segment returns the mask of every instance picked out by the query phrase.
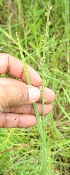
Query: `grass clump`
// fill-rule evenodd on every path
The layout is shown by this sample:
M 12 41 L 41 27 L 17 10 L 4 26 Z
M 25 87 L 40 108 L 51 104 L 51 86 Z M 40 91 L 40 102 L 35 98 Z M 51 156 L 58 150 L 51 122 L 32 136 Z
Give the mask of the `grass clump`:
M 65 0 L 61 1 L 57 0 L 47 0 L 38 1 L 40 0 L 35 1 L 31 0 L 22 2 L 21 0 L 17 1 L 3 1 L 1 0 L 0 5 L 0 52 L 5 52 L 10 54 L 22 60 L 26 67 L 26 63 L 30 64 L 30 65 L 36 69 L 42 78 L 43 82 L 42 89 L 42 93 L 44 93 L 44 86 L 47 86 L 52 89 L 56 92 L 56 99 L 54 105 L 53 112 L 46 117 L 45 121 L 38 115 L 38 125 L 32 128 L 27 129 L 21 128 L 23 129 L 0 129 L 0 173 L 6 175 L 10 174 L 25 175 L 66 175 L 70 175 L 70 118 L 69 107 L 70 99 L 69 95 L 70 91 L 69 76 L 69 48 L 70 50 L 69 41 L 70 38 L 69 33 L 69 0 Z M 17 40 L 16 31 L 19 39 L 19 43 Z M 44 105 L 44 97 L 42 100 L 43 107 Z M 30 84 L 29 78 L 27 83 Z M 35 109 L 37 109 L 35 104 Z

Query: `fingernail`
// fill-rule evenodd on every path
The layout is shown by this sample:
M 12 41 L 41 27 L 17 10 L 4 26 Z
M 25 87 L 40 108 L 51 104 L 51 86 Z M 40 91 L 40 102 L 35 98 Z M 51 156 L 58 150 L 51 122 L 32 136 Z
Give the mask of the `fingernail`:
M 28 88 L 29 97 L 29 101 L 32 102 L 34 102 L 38 100 L 40 96 L 40 90 L 36 87 L 31 87 L 33 88 Z

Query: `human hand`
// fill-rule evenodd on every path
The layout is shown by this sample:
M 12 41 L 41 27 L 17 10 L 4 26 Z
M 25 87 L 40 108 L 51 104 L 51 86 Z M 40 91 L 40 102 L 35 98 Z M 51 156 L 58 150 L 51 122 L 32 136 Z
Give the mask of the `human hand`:
M 42 92 L 41 94 L 42 81 L 39 75 L 31 66 L 27 65 L 28 72 L 30 77 L 31 85 L 27 85 L 26 77 L 24 71 L 23 64 L 21 60 L 17 59 L 10 55 L 9 54 L 1 53 L 0 56 L 0 74 L 10 74 L 13 78 L 8 78 L 0 77 L 0 128 L 22 127 L 27 128 L 32 126 L 36 124 L 36 117 L 33 109 L 33 105 L 32 105 L 36 100 L 38 109 L 40 115 L 42 115 L 43 111 L 42 110 Z M 51 103 L 54 101 L 55 97 L 55 93 L 50 89 L 45 87 L 44 90 L 44 96 L 45 100 L 44 109 L 44 115 L 46 115 L 50 113 L 52 109 Z M 15 78 L 13 77 L 17 78 L 18 79 L 13 79 Z

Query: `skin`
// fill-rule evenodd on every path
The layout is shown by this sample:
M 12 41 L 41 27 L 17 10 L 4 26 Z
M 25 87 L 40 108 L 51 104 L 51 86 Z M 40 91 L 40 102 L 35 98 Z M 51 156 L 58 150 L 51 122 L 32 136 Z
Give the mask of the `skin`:
M 2 127 L 6 128 L 17 127 L 22 127 L 27 128 L 33 126 L 37 123 L 35 114 L 33 108 L 32 102 L 29 101 L 27 91 L 30 86 L 28 85 L 27 84 L 26 77 L 25 75 L 22 61 L 19 60 L 8 54 L 2 53 L 0 55 L 0 74 L 9 74 L 13 77 L 11 78 L 6 78 L 0 77 L 0 128 Z M 44 109 L 44 115 L 46 115 L 50 113 L 52 109 L 51 103 L 54 101 L 55 97 L 55 93 L 50 89 L 45 87 L 44 90 L 44 96 L 45 100 Z M 40 76 L 39 75 L 31 66 L 27 65 L 27 67 L 30 78 L 31 83 L 33 87 L 36 87 L 41 90 L 42 86 L 42 81 Z M 42 109 L 42 94 L 40 91 L 40 96 L 38 100 L 37 101 L 37 105 L 40 116 L 43 112 Z M 16 79 L 17 78 L 19 79 Z

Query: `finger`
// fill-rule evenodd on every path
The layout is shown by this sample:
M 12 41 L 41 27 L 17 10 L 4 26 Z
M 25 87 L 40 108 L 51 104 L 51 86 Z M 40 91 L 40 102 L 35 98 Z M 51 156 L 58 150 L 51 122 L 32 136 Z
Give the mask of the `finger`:
M 53 102 L 55 98 L 55 94 L 51 89 L 44 87 L 44 95 L 45 103 L 48 104 L 52 103 Z M 39 102 L 41 103 L 42 101 L 43 95 L 42 91 L 40 94 L 40 97 L 38 101 Z M 40 86 L 39 89 L 41 90 L 42 88 L 42 86 Z
M 20 86 L 19 85 L 23 87 L 25 86 L 23 85 L 27 86 L 26 83 L 23 82 L 19 80 L 17 80 L 10 78 L 2 78 L 1 76 L 0 81 L 0 85 L 14 85 L 12 84 L 16 85 Z M 44 95 L 45 103 L 48 104 L 52 103 L 53 102 L 55 98 L 55 94 L 51 89 L 44 87 Z M 42 92 L 40 93 L 40 97 L 38 101 L 38 102 L 42 103 L 42 96 L 43 96 Z M 42 87 L 42 86 L 39 87 L 40 91 L 41 91 Z M 28 86 L 29 88 L 29 85 Z
M 36 117 L 33 115 L 28 115 L 24 114 L 23 116 L 23 114 L 19 114 L 7 113 L 0 113 L 0 128 L 17 128 L 15 127 L 22 128 L 28 128 L 35 125 L 36 123 Z
M 23 62 L 20 60 L 8 54 L 2 53 L 0 55 L 0 74 L 11 74 L 13 76 L 21 79 L 25 82 L 27 82 L 26 79 L 25 72 L 24 74 Z M 27 65 L 26 64 L 28 71 L 31 83 L 33 86 L 40 86 L 42 82 L 42 81 L 39 75 L 31 66 Z
M 7 86 L 8 85 L 0 85 L 0 112 L 1 112 L 8 107 L 15 107 L 20 106 L 26 104 L 30 104 L 36 101 L 37 101 L 40 96 L 40 90 L 36 87 L 32 87 L 34 86 L 30 87 L 26 86 L 22 87 L 24 86 L 11 85 Z
M 24 85 L 27 86 L 27 84 L 20 80 L 18 80 L 11 78 L 0 77 L 0 85 L 9 85 L 7 86 L 11 85 L 15 85 L 19 86 L 19 85 L 24 87 Z M 30 85 L 29 84 L 29 86 L 30 86 Z
M 33 108 L 33 105 L 24 105 L 19 107 L 13 108 L 6 108 L 3 112 L 7 113 L 5 112 L 10 113 L 10 112 L 13 113 L 24 114 L 28 114 L 35 115 L 35 112 Z M 43 104 L 37 103 L 37 107 L 38 109 L 39 115 L 43 115 L 44 112 L 44 116 L 45 115 L 49 114 L 52 110 L 52 107 L 49 103 L 48 105 L 46 104 L 44 105 L 44 109 L 42 105 Z

